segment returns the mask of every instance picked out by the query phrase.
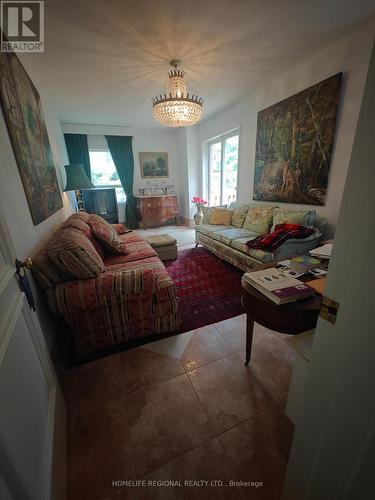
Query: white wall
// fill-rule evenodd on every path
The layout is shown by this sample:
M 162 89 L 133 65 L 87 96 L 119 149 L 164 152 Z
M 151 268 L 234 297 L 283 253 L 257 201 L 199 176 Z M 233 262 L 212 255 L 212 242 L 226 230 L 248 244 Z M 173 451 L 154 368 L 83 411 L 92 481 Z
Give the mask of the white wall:
M 184 138 L 178 130 L 168 129 L 157 130 L 153 129 L 143 129 L 124 127 L 100 126 L 72 124 L 63 124 L 63 128 L 64 132 L 78 133 L 87 134 L 89 147 L 93 149 L 109 149 L 104 135 L 133 135 L 134 172 L 134 194 L 136 195 L 139 188 L 146 188 L 149 181 L 150 187 L 154 187 L 154 180 L 142 179 L 139 160 L 139 152 L 167 152 L 169 161 L 169 178 L 157 181 L 161 186 L 174 185 L 180 202 L 180 214 L 186 217 L 185 188 L 185 184 L 184 180 L 187 167 L 186 150 L 186 140 L 184 144 Z M 120 221 L 124 221 L 124 205 L 119 204 L 119 215 Z
M 329 269 L 325 291 L 328 297 L 339 303 L 336 323 L 332 324 L 319 317 L 304 389 L 305 396 L 301 403 L 299 415 L 295 422 L 296 426 L 285 484 L 284 499 L 291 500 L 362 500 L 375 498 L 374 472 L 375 462 L 374 448 L 375 426 L 375 401 L 374 382 L 375 378 L 374 293 L 375 268 L 373 264 L 375 252 L 375 230 L 373 218 L 375 211 L 374 131 L 375 127 L 375 55 L 374 51 L 351 157 L 337 229 L 336 240 Z M 364 231 L 358 231 L 359 216 Z
M 352 147 L 353 139 L 365 83 L 374 33 L 374 21 L 350 33 L 340 40 L 297 66 L 293 69 L 251 93 L 248 98 L 202 122 L 198 126 L 201 147 L 202 142 L 240 126 L 240 136 L 238 198 L 240 202 L 246 202 L 252 199 L 255 150 L 257 115 L 259 111 L 292 95 L 338 72 L 343 72 L 343 80 L 336 132 L 336 137 L 331 166 L 326 205 L 321 207 L 315 207 L 318 213 L 328 219 L 327 236 L 333 234 L 337 219 Z M 281 204 L 288 207 L 306 207 L 306 205 Z
M 202 181 L 200 173 L 201 171 L 201 147 L 199 135 L 199 131 L 197 127 L 188 127 L 186 130 L 187 165 L 188 171 L 187 175 L 188 179 L 188 197 L 189 195 L 188 204 L 188 217 L 192 220 L 197 208 L 189 201 L 196 196 L 202 196 Z
M 33 256 L 36 252 L 49 238 L 55 230 L 73 211 L 70 193 L 62 193 L 63 208 L 36 226 L 33 224 L 27 201 L 13 151 L 3 114 L 0 111 L 0 149 L 1 153 L 0 174 L 0 205 L 16 250 L 16 257 L 22 260 Z M 34 78 L 26 57 L 21 59 L 29 75 L 33 80 L 42 100 L 43 110 L 59 183 L 61 189 L 65 184 L 65 171 L 63 167 L 67 162 L 67 153 L 60 123 L 57 118 L 50 103 L 46 102 L 43 97 L 43 91 Z M 56 318 L 49 311 L 44 300 L 40 300 L 41 296 L 31 278 L 31 283 L 36 300 L 38 317 L 41 323 L 48 346 L 52 350 L 55 343 L 55 338 L 59 325 Z
M 50 236 L 59 224 L 65 220 L 73 211 L 70 201 L 70 196 L 66 193 L 62 193 L 63 208 L 36 226 L 33 224 L 27 201 L 14 155 L 4 118 L 1 112 L 0 117 L 0 145 L 1 155 L 0 178 L 0 204 L 7 221 L 17 254 L 18 258 L 23 259 L 33 255 L 36 251 Z M 65 184 L 65 173 L 61 170 L 67 162 L 61 127 L 56 117 L 51 115 L 44 104 L 43 108 L 59 181 L 60 188 Z

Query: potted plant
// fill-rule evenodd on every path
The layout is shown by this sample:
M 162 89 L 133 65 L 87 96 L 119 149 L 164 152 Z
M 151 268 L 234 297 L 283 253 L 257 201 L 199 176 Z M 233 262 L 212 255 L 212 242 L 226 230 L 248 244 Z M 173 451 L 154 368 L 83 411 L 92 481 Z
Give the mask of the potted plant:
M 203 218 L 203 214 L 202 209 L 204 206 L 208 204 L 208 202 L 204 200 L 200 197 L 193 197 L 192 201 L 190 201 L 196 205 L 197 211 L 194 215 L 194 220 L 196 225 L 198 225 L 202 224 Z

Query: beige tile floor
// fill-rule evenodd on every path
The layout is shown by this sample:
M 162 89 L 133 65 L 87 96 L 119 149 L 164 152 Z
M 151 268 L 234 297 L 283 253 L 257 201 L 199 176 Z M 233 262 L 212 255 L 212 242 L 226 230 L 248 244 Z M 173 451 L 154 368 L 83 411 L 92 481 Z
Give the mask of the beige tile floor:
M 292 436 L 292 425 L 284 412 L 291 372 L 293 357 L 290 349 L 283 340 L 285 336 L 256 325 L 251 364 L 244 367 L 245 329 L 245 314 L 231 319 L 108 357 L 69 370 L 61 381 L 69 409 L 69 496 L 70 500 L 123 499 L 185 499 L 206 498 L 210 499 L 243 498 L 272 500 L 280 498 Z M 112 486 L 112 480 L 182 481 L 182 485 L 166 486 L 132 486 L 117 488 Z M 221 486 L 216 483 L 182 486 L 185 480 L 224 481 L 262 481 L 264 485 L 257 488 L 249 486 Z

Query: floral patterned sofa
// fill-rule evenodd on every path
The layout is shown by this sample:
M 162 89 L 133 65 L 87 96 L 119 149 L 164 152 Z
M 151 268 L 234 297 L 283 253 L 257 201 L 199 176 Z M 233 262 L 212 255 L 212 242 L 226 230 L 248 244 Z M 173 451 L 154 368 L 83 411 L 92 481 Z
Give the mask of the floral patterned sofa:
M 177 331 L 179 326 L 175 285 L 152 247 L 141 237 L 133 232 L 125 234 L 123 225 L 110 225 L 100 217 L 83 213 L 72 214 L 57 230 L 47 244 L 33 259 L 33 275 L 46 294 L 49 305 L 53 312 L 63 317 L 73 332 L 76 353 L 79 358 L 85 358 L 94 353 L 110 347 L 125 343 L 133 339 L 161 333 Z
M 318 246 L 324 226 L 325 220 L 318 217 L 315 210 L 286 210 L 275 206 L 256 204 L 244 204 L 233 202 L 227 207 L 232 211 L 230 220 L 230 224 L 214 224 L 210 223 L 215 208 L 227 208 L 226 205 L 210 208 L 203 208 L 203 220 L 201 225 L 196 226 L 196 247 L 200 244 L 222 259 L 227 261 L 245 272 L 258 266 L 276 260 L 282 260 L 297 255 L 301 255 Z M 314 233 L 302 239 L 290 239 L 283 244 L 274 252 L 247 248 L 246 242 L 262 234 L 273 231 L 276 225 L 285 222 L 295 223 L 314 228 Z

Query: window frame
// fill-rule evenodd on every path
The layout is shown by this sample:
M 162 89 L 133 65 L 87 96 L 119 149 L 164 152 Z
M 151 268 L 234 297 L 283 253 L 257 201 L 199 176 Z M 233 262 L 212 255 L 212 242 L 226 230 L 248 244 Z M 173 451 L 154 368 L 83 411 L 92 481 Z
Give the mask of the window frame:
M 109 189 L 114 188 L 112 189 L 120 188 L 124 191 L 125 201 L 117 201 L 117 205 L 122 205 L 126 204 L 126 194 L 120 181 L 118 184 L 100 185 L 95 185 L 93 181 L 92 181 L 95 187 L 95 189 Z M 105 152 L 111 154 L 109 149 L 101 148 L 92 148 L 88 147 L 90 156 L 90 152 Z M 91 163 L 91 158 L 90 161 Z
M 239 180 L 240 158 L 239 151 L 240 153 L 240 127 L 237 127 L 225 133 L 216 136 L 204 142 L 203 161 L 203 184 L 205 187 L 204 195 L 211 205 L 209 198 L 211 187 L 210 179 L 211 175 L 210 170 L 210 149 L 211 145 L 219 143 L 221 144 L 221 156 L 220 160 L 221 164 L 220 187 L 220 201 L 219 205 L 223 205 L 223 192 L 224 180 L 223 169 L 225 150 L 224 144 L 227 139 L 238 136 L 238 152 L 237 169 L 236 196 L 236 202 L 238 198 L 238 184 Z

